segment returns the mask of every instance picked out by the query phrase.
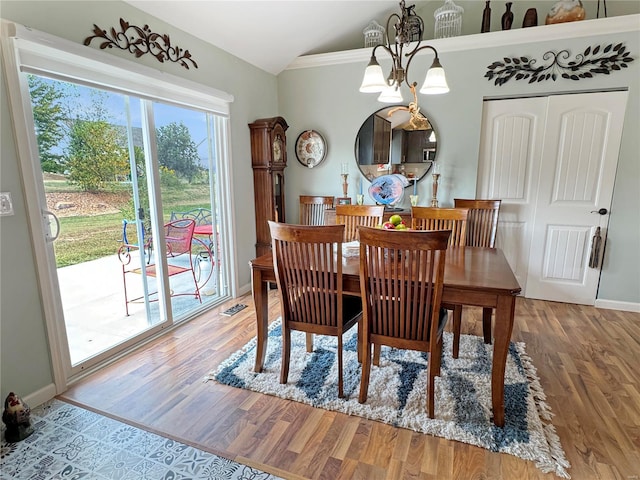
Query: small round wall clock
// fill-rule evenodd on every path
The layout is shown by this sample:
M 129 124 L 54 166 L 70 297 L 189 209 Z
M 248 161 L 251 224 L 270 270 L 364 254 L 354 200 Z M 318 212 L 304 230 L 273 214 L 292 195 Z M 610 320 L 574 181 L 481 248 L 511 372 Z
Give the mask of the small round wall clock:
M 314 130 L 306 130 L 299 135 L 295 144 L 295 151 L 298 161 L 303 165 L 309 168 L 312 168 L 320 164 L 326 158 L 327 148 L 326 141 L 320 133 Z

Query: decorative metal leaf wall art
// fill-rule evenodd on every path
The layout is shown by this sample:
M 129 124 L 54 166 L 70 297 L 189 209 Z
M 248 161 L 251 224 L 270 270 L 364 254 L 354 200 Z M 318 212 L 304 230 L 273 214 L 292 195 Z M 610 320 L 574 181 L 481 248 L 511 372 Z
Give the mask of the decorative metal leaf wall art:
M 559 52 L 549 51 L 543 55 L 543 60 L 551 62 L 543 66 L 536 66 L 537 60 L 525 56 L 519 57 L 506 57 L 501 61 L 496 61 L 489 65 L 485 77 L 490 81 L 495 79 L 495 86 L 501 86 L 513 78 L 517 80 L 526 80 L 530 83 L 540 82 L 548 80 L 556 81 L 558 77 L 575 81 L 587 78 L 591 78 L 598 74 L 608 75 L 612 72 L 627 68 L 627 64 L 635 60 L 630 54 L 622 43 L 610 44 L 603 47 L 599 45 L 586 48 L 583 53 L 575 55 L 574 60 L 569 60 L 571 55 L 567 49 Z
M 152 32 L 147 24 L 142 28 L 131 24 L 120 17 L 120 27 L 121 31 L 116 31 L 114 27 L 111 28 L 109 34 L 95 24 L 93 31 L 94 35 L 86 38 L 83 45 L 88 46 L 94 38 L 100 38 L 106 40 L 100 44 L 100 49 L 111 48 L 117 48 L 123 50 L 127 50 L 138 58 L 148 53 L 154 56 L 162 64 L 165 60 L 177 63 L 189 70 L 191 64 L 194 68 L 198 68 L 197 63 L 192 59 L 189 51 L 176 46 L 171 45 L 169 36 Z

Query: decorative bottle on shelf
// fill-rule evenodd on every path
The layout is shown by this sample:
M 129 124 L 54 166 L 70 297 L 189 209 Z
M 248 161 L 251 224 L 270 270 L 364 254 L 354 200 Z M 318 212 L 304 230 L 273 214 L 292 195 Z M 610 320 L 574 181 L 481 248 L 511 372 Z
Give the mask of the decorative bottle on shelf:
M 512 11 L 511 12 L 512 2 L 507 2 L 506 5 L 506 10 L 502 17 L 501 26 L 502 26 L 502 30 L 510 30 L 513 22 L 514 15 Z
M 491 14 L 490 2 L 491 1 L 487 0 L 486 3 L 485 7 L 483 11 L 482 22 L 481 33 L 489 32 L 490 30 Z
M 523 28 L 532 27 L 538 26 L 538 21 L 537 10 L 534 8 L 529 8 L 526 12 L 524 17 L 522 26 Z

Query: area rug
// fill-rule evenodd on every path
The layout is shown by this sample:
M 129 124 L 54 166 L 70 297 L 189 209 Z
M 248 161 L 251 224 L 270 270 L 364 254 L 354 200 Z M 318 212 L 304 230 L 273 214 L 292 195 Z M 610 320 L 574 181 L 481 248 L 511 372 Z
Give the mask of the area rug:
M 372 366 L 368 398 L 365 404 L 358 403 L 361 369 L 356 353 L 357 335 L 354 328 L 344 336 L 344 383 L 345 399 L 338 398 L 336 354 L 337 342 L 335 337 L 315 336 L 313 353 L 306 353 L 304 333 L 293 332 L 290 373 L 287 385 L 279 384 L 281 353 L 281 327 L 279 320 L 271 325 L 264 369 L 262 373 L 254 373 L 253 368 L 255 357 L 255 339 L 225 361 L 205 379 L 236 387 L 272 395 L 351 415 L 355 415 L 424 433 L 474 445 L 496 452 L 502 452 L 532 461 L 543 473 L 554 472 L 558 477 L 571 478 L 567 472 L 569 465 L 551 421 L 552 415 L 532 361 L 526 353 L 524 344 L 511 342 L 505 373 L 505 427 L 501 428 L 494 426 L 491 419 L 491 381 L 492 345 L 485 345 L 481 337 L 461 335 L 459 359 L 453 359 L 451 353 L 452 335 L 445 331 L 441 376 L 436 378 L 435 419 L 429 419 L 426 413 L 426 368 L 428 356 L 422 353 L 382 347 L 380 367 Z
M 49 480 L 66 478 L 99 480 L 116 479 L 184 480 L 188 479 L 231 480 L 274 480 L 279 478 L 258 470 L 129 425 L 55 399 L 31 410 L 31 422 L 36 432 L 18 443 L 7 443 L 4 439 L 4 424 L 0 449 L 0 479 L 26 479 Z

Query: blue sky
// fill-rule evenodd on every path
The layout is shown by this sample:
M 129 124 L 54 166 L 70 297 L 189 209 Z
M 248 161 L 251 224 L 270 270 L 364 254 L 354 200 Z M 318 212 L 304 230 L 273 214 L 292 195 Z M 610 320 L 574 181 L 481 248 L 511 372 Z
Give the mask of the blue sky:
M 67 103 L 72 103 L 74 110 L 85 112 L 90 112 L 95 110 L 94 106 L 97 101 L 102 103 L 106 111 L 107 120 L 115 125 L 126 127 L 127 123 L 127 117 L 125 95 L 41 77 L 47 83 L 56 85 L 67 94 Z M 156 129 L 173 122 L 185 124 L 189 130 L 192 139 L 198 146 L 199 155 L 202 160 L 208 158 L 207 144 L 206 140 L 207 136 L 206 113 L 176 106 L 154 102 L 154 110 Z M 141 119 L 140 100 L 134 97 L 129 97 L 129 107 L 133 128 L 141 128 Z

